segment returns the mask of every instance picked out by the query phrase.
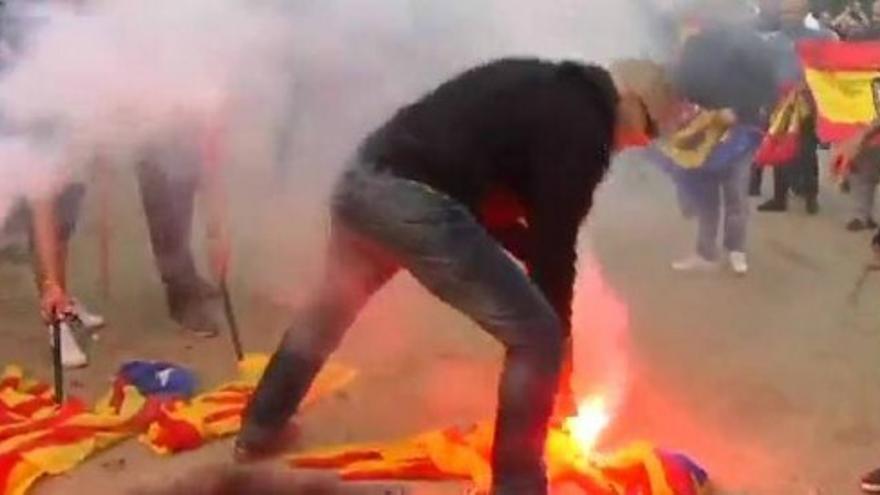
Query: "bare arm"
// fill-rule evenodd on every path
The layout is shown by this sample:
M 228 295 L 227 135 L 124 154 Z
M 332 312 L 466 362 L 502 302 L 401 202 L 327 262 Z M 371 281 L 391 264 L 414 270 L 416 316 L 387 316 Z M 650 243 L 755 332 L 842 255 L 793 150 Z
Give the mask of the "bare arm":
M 55 196 L 51 194 L 37 197 L 30 200 L 29 204 L 32 214 L 32 225 L 35 254 L 34 271 L 41 299 L 41 312 L 44 319 L 49 322 L 55 317 L 71 312 L 71 304 L 66 292 L 66 278 L 64 249 L 58 235 L 58 227 L 55 211 Z
M 230 243 L 226 207 L 226 190 L 221 169 L 225 154 L 225 128 L 218 122 L 214 122 L 206 128 L 202 137 L 201 150 L 203 173 L 203 183 L 204 203 L 207 225 L 206 233 L 208 241 L 209 256 L 214 277 L 218 281 L 225 280 L 228 270 L 230 251 Z

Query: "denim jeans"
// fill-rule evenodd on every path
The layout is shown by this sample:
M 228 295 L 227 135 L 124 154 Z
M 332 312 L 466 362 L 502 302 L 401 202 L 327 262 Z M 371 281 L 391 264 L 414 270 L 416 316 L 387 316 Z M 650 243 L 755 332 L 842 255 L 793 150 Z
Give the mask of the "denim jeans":
M 176 290 L 186 292 L 195 291 L 200 283 L 195 261 L 190 244 L 196 191 L 198 184 L 197 176 L 171 175 L 164 164 L 153 160 L 144 160 L 136 168 L 139 188 L 155 262 L 162 281 L 169 291 Z
M 368 299 L 401 268 L 406 269 L 435 296 L 464 313 L 500 342 L 506 351 L 499 389 L 493 457 L 495 494 L 515 495 L 547 494 L 547 485 L 543 462 L 543 449 L 562 361 L 563 331 L 559 319 L 540 291 L 462 204 L 419 183 L 372 170 L 370 164 L 357 164 L 343 176 L 332 199 L 332 227 L 324 278 L 313 302 L 297 315 L 273 357 L 247 411 L 239 443 L 259 443 L 276 435 L 295 411 L 313 379 Z
M 714 260 L 719 257 L 718 238 L 719 228 L 723 222 L 723 247 L 728 251 L 745 251 L 747 223 L 749 214 L 748 189 L 752 158 L 751 153 L 722 172 L 710 174 L 699 178 L 692 184 L 690 196 L 698 222 L 697 253 L 705 259 Z

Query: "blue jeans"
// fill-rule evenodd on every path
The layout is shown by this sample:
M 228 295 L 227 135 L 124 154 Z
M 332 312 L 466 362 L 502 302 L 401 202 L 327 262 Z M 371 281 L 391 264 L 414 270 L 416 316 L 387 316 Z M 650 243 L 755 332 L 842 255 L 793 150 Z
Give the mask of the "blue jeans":
M 401 267 L 407 270 L 436 297 L 463 312 L 504 345 L 506 352 L 499 391 L 493 457 L 495 495 L 542 495 L 548 493 L 542 454 L 560 371 L 564 338 L 561 323 L 544 296 L 462 204 L 421 184 L 373 170 L 368 164 L 358 164 L 344 175 L 332 199 L 332 228 L 324 280 L 313 302 L 298 314 L 274 355 L 248 409 L 239 444 L 261 443 L 275 436 L 295 411 L 320 367 L 339 344 L 346 331 L 372 294 L 384 285 Z
M 723 221 L 723 247 L 728 251 L 745 251 L 747 225 L 749 214 L 748 189 L 752 158 L 750 153 L 722 172 L 707 174 L 696 178 L 688 185 L 690 204 L 694 209 L 698 224 L 697 243 L 696 249 L 698 254 L 707 260 L 715 260 L 719 257 L 718 234 Z

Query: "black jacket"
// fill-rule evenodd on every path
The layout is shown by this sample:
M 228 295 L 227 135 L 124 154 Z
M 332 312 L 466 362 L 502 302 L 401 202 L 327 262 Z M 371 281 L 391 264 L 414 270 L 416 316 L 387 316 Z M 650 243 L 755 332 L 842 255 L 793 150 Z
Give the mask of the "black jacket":
M 570 325 L 571 303 L 575 274 L 576 248 L 579 226 L 591 207 L 593 192 L 608 168 L 613 143 L 618 95 L 609 74 L 602 68 L 569 62 L 554 63 L 533 59 L 503 59 L 472 69 L 450 80 L 418 101 L 400 110 L 392 119 L 366 139 L 360 150 L 361 159 L 401 177 L 421 182 L 461 202 L 476 212 L 487 193 L 499 186 L 512 191 L 526 211 L 527 232 L 525 249 L 520 250 L 534 281 L 557 311 L 567 329 Z

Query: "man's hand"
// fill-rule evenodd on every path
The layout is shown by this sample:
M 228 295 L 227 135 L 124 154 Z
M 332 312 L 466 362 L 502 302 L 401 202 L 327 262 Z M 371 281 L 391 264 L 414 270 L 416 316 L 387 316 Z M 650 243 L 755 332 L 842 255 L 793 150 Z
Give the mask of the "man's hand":
M 842 179 L 849 175 L 852 168 L 853 161 L 862 150 L 863 136 L 859 134 L 832 146 L 831 155 L 832 172 L 837 176 Z
M 74 308 L 71 300 L 58 283 L 52 281 L 48 281 L 43 284 L 40 305 L 41 315 L 46 323 L 51 323 L 60 318 L 64 318 L 74 314 Z

